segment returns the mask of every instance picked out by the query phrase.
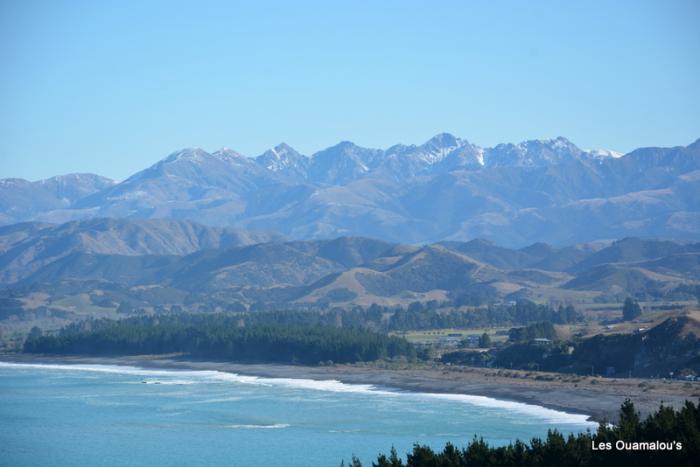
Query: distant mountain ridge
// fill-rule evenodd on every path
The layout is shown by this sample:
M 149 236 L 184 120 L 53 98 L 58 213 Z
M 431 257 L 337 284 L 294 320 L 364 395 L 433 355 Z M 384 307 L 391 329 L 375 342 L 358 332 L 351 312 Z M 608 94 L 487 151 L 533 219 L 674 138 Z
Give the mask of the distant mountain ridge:
M 626 238 L 615 242 L 554 247 L 540 242 L 520 249 L 505 248 L 487 241 L 449 242 L 421 246 L 396 244 L 362 237 L 341 237 L 330 240 L 289 241 L 272 235 L 255 234 L 238 230 L 207 227 L 186 221 L 97 219 L 54 225 L 28 223 L 0 228 L 0 306 L 4 297 L 22 297 L 27 306 L 53 303 L 60 309 L 65 309 L 64 297 L 96 304 L 128 302 L 146 306 L 176 305 L 196 308 L 201 305 L 271 306 L 276 307 L 393 304 L 434 301 L 459 305 L 501 302 L 522 298 L 570 303 L 584 299 L 619 300 L 628 296 L 651 297 L 692 296 L 700 290 L 700 244 Z
M 240 229 L 208 227 L 188 221 L 160 219 L 131 220 L 117 219 L 92 219 L 81 221 L 75 221 L 60 225 L 25 223 L 0 228 L 0 283 L 20 280 L 34 273 L 45 266 L 76 253 L 83 254 L 133 256 L 157 255 L 166 256 L 181 256 L 204 250 L 246 245 L 283 240 L 279 235 L 247 232 Z
M 46 219 L 51 217 L 50 213 L 72 208 L 80 200 L 90 195 L 113 186 L 117 183 L 108 178 L 92 174 L 81 174 L 77 173 L 53 177 L 34 182 L 16 178 L 0 179 L 0 225 L 13 223 L 23 220 L 31 220 L 36 215 L 40 215 Z
M 385 150 L 367 148 L 345 141 L 306 157 L 283 143 L 252 159 L 226 147 L 211 154 L 199 148 L 181 150 L 119 183 L 93 175 L 69 175 L 35 183 L 11 178 L 0 180 L 0 224 L 30 221 L 58 223 L 73 220 L 104 217 L 117 218 L 194 220 L 209 226 L 235 226 L 251 230 L 276 231 L 291 239 L 313 239 L 352 235 L 373 237 L 400 243 L 419 243 L 484 238 L 505 246 L 521 246 L 540 241 L 561 245 L 630 236 L 657 237 L 690 240 L 700 237 L 700 140 L 686 147 L 637 149 L 623 156 L 608 150 L 582 150 L 564 137 L 484 148 L 444 132 L 419 145 L 394 145 Z

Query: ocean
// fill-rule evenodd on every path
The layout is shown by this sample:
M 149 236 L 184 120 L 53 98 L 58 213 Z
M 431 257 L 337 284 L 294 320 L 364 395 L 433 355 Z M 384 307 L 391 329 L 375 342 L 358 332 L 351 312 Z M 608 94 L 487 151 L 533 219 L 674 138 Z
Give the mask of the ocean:
M 566 413 L 531 405 L 476 396 L 398 392 L 367 385 L 351 385 L 338 382 L 254 377 L 214 371 L 157 370 L 123 366 L 95 365 L 21 364 L 0 362 L 0 466 L 189 466 L 212 465 L 241 466 L 339 466 L 343 459 L 347 465 L 353 453 L 367 466 L 381 452 L 388 453 L 393 445 L 402 456 L 417 442 L 441 449 L 447 441 L 462 447 L 476 435 L 494 444 L 506 444 L 518 438 L 526 440 L 555 428 L 566 433 L 595 429 L 596 425 L 581 415 Z

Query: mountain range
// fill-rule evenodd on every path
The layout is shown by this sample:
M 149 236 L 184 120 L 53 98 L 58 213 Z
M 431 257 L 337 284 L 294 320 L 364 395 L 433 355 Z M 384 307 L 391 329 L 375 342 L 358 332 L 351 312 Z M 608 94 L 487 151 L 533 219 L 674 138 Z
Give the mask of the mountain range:
M 444 132 L 421 145 L 395 145 L 385 149 L 370 149 L 345 141 L 307 157 L 283 143 L 252 159 L 228 148 L 211 153 L 198 148 L 180 150 L 118 183 L 97 175 L 73 174 L 36 182 L 17 179 L 0 179 L 0 225 L 29 221 L 55 223 L 96 218 L 193 220 L 207 226 L 244 228 L 249 231 L 277 232 L 289 239 L 326 239 L 342 236 L 365 236 L 397 243 L 430 243 L 481 238 L 509 247 L 522 247 L 538 241 L 560 246 L 630 236 L 691 240 L 700 238 L 700 140 L 684 147 L 638 149 L 624 155 L 606 150 L 582 150 L 563 137 L 483 148 Z
M 359 237 L 342 237 L 326 240 L 287 240 L 273 234 L 256 234 L 229 228 L 208 227 L 188 221 L 94 219 L 57 225 L 26 223 L 0 228 L 0 310 L 6 315 L 14 307 L 30 310 L 39 308 L 69 311 L 75 309 L 110 310 L 127 303 L 134 307 L 181 306 L 189 309 L 263 306 L 277 307 L 392 304 L 408 305 L 414 301 L 448 303 L 457 306 L 500 302 L 525 298 L 542 302 L 574 303 L 621 299 L 630 295 L 645 298 L 671 297 L 692 298 L 700 288 L 700 244 L 628 238 L 612 242 L 597 242 L 557 248 L 541 242 L 515 249 L 498 246 L 487 240 L 446 241 L 428 245 L 406 245 Z

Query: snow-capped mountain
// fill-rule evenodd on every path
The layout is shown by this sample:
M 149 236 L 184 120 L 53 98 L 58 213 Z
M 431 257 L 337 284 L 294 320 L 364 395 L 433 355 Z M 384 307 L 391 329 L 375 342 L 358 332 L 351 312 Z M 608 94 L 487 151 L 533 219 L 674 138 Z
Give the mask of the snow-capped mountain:
M 310 161 L 308 157 L 301 154 L 285 143 L 282 143 L 266 151 L 255 159 L 257 163 L 269 170 L 300 181 L 305 179 Z
M 411 156 L 423 161 L 428 165 L 432 165 L 445 159 L 448 155 L 465 146 L 470 146 L 468 142 L 452 135 L 448 133 L 442 133 L 433 137 L 421 146 L 417 147 Z
M 430 172 L 435 173 L 442 173 L 460 169 L 461 170 L 479 169 L 485 166 L 485 153 L 483 148 L 471 144 L 464 140 L 460 140 L 462 144 L 450 151 L 439 160 L 433 163 L 430 167 Z
M 77 207 L 88 211 L 97 216 L 107 217 L 167 218 L 199 220 L 204 223 L 215 223 L 221 225 L 231 222 L 247 208 L 248 204 L 270 184 L 270 172 L 250 158 L 228 148 L 209 153 L 200 148 L 189 148 L 175 152 L 148 168 L 135 174 L 121 183 L 81 200 Z
M 639 149 L 623 156 L 608 150 L 582 150 L 564 137 L 482 147 L 444 132 L 419 145 L 398 144 L 385 149 L 364 148 L 347 140 L 307 157 L 283 143 L 253 159 L 227 148 L 211 153 L 199 148 L 179 150 L 119 183 L 93 175 L 71 175 L 35 182 L 17 179 L 0 179 L 0 225 L 26 221 L 60 222 L 97 217 L 190 219 L 207 225 L 243 227 L 254 230 L 277 231 L 290 238 L 324 238 L 342 235 L 361 235 L 408 243 L 481 237 L 509 246 L 542 241 L 562 244 L 633 235 L 644 235 L 684 239 L 700 237 L 700 140 L 686 147 Z
M 403 178 L 431 172 L 447 171 L 465 167 L 476 168 L 483 166 L 482 149 L 472 145 L 467 141 L 447 133 L 440 133 L 421 145 L 396 145 L 389 148 L 380 157 L 376 159 L 375 168 L 388 175 Z
M 370 172 L 370 168 L 374 163 L 375 159 L 382 156 L 383 150 L 363 148 L 349 141 L 344 141 L 336 145 L 316 153 L 312 157 L 308 172 L 308 177 L 311 182 L 330 184 L 344 184 L 361 177 Z
M 516 144 L 501 144 L 485 150 L 485 165 L 489 167 L 539 167 L 558 164 L 570 160 L 578 160 L 590 157 L 588 153 L 584 152 L 564 137 L 559 137 L 554 139 L 540 140 L 531 140 Z

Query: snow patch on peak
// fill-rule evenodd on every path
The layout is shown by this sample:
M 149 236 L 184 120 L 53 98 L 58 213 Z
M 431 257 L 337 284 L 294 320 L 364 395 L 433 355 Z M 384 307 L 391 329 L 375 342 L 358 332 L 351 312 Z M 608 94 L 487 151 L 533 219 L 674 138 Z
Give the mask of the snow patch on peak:
M 485 153 L 484 148 L 480 147 L 477 148 L 476 158 L 478 162 L 482 167 L 485 166 L 484 151 Z
M 416 156 L 425 162 L 430 165 L 434 164 L 446 158 L 451 153 L 456 150 L 469 144 L 467 141 L 456 137 L 448 133 L 441 133 L 436 135 L 419 147 L 417 149 Z
M 612 150 L 606 149 L 595 149 L 591 150 L 584 150 L 593 157 L 601 159 L 608 158 L 619 158 L 624 156 L 624 153 Z
M 180 161 L 189 161 L 200 162 L 204 160 L 209 154 L 205 151 L 197 146 L 193 148 L 186 148 L 175 152 L 171 154 L 165 159 L 161 162 L 170 163 Z
M 571 141 L 564 137 L 559 136 L 555 138 L 528 140 L 514 146 L 524 150 L 528 150 L 543 146 L 553 150 L 567 150 L 573 148 L 578 149 Z
M 286 143 L 282 142 L 273 148 L 271 150 L 277 154 L 282 154 L 297 153 L 295 150 Z
M 266 151 L 255 160 L 269 170 L 277 172 L 296 166 L 300 164 L 303 165 L 306 158 L 284 142 Z
M 224 160 L 245 158 L 245 156 L 234 150 L 227 147 L 224 147 L 219 150 L 213 153 L 212 156 L 218 159 Z
M 561 149 L 566 148 L 573 146 L 574 146 L 572 142 L 567 139 L 563 137 L 560 136 L 553 139 L 546 140 L 548 144 L 555 148 Z

